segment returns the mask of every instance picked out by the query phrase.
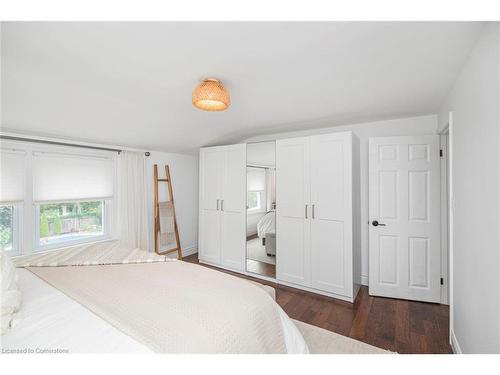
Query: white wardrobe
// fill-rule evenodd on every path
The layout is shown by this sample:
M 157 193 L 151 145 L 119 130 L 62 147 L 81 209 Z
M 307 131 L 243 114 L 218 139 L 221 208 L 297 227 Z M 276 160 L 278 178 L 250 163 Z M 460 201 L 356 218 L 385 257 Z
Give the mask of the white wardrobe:
M 327 134 L 276 140 L 276 282 L 317 293 L 353 302 L 359 288 L 360 252 L 358 159 L 357 144 L 350 131 Z M 246 213 L 246 144 L 205 148 L 200 149 L 200 211 L 199 258 L 201 262 L 245 273 Z
M 277 279 L 283 283 L 326 294 L 351 301 L 356 297 L 359 281 L 354 278 L 358 274 L 357 257 L 354 250 L 354 225 L 358 223 L 353 196 L 353 141 L 351 132 L 343 132 L 297 138 L 277 140 L 276 166 L 277 172 L 276 184 L 277 212 L 276 249 Z
M 245 273 L 246 230 L 246 144 L 241 144 L 225 146 L 204 148 L 200 149 L 200 162 L 199 219 L 199 242 L 198 249 L 200 261 L 206 263 Z

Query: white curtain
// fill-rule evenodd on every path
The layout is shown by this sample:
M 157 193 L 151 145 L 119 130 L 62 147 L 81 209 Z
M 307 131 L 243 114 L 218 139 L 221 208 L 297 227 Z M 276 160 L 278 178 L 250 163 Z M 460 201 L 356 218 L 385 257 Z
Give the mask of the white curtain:
M 275 208 L 276 197 L 275 174 L 275 169 L 267 168 L 266 171 L 266 210 L 269 211 Z
M 139 153 L 123 151 L 120 156 L 118 183 L 118 204 L 119 234 L 120 242 L 124 245 L 145 250 L 150 252 L 149 239 L 150 228 L 149 223 L 146 159 L 143 153 Z

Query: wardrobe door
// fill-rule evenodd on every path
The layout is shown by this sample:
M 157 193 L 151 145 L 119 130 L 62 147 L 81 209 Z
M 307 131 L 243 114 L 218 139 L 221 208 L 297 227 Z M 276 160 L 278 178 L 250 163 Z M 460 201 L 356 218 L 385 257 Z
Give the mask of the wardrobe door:
M 222 147 L 222 155 L 221 204 L 220 208 L 221 222 L 221 265 L 233 269 L 241 271 L 245 271 L 246 231 L 246 144 L 238 144 L 236 145 L 226 146 Z
M 311 136 L 311 206 L 311 286 L 316 289 L 346 296 L 352 296 L 352 166 L 352 133 L 334 133 L 332 134 Z
M 276 265 L 277 279 L 304 286 L 310 286 L 310 226 L 309 219 L 311 211 L 309 203 L 310 197 L 309 164 L 310 155 L 309 137 L 280 140 L 276 141 L 276 197 L 277 201 L 276 218 Z
M 200 163 L 199 222 L 199 258 L 203 261 L 216 264 L 220 264 L 221 255 L 220 246 L 221 242 L 220 219 L 220 191 L 222 171 L 222 155 L 220 147 L 200 148 Z
M 221 185 L 222 167 L 222 152 L 221 147 L 212 147 L 208 148 L 204 148 L 200 149 L 200 209 L 214 211 L 218 211 L 218 202 L 220 199 L 221 193 L 220 189 Z

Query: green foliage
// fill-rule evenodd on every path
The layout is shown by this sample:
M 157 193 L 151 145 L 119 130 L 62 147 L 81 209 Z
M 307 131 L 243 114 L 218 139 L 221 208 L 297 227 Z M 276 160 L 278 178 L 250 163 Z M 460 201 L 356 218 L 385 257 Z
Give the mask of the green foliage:
M 95 217 L 97 218 L 99 223 L 102 224 L 102 215 L 103 205 L 102 201 L 95 201 L 93 202 L 81 202 L 80 205 L 80 212 L 81 216 L 79 217 Z
M 46 215 L 45 213 L 41 215 L 40 224 L 40 238 L 48 237 L 49 235 L 49 227 L 47 213 Z
M 12 223 L 12 206 L 0 206 L 0 227 L 2 228 L 11 227 Z
M 2 249 L 4 249 L 10 246 L 12 242 L 12 222 L 13 210 L 12 206 L 0 206 L 0 245 Z
M 12 232 L 10 228 L 2 227 L 0 229 L 0 247 L 3 249 L 7 248 L 12 242 Z
M 89 227 L 89 223 L 85 222 L 83 227 L 80 227 L 81 223 L 77 226 L 82 231 L 93 230 L 97 224 L 97 228 L 102 226 L 103 201 L 92 201 L 93 202 L 58 203 L 44 204 L 40 206 L 40 237 L 42 238 L 52 236 L 57 236 L 63 234 L 62 225 L 63 220 L 68 219 L 77 219 L 94 218 L 93 223 Z
M 54 218 L 53 225 L 53 235 L 59 235 L 62 233 L 62 229 L 61 220 L 59 216 L 57 216 Z

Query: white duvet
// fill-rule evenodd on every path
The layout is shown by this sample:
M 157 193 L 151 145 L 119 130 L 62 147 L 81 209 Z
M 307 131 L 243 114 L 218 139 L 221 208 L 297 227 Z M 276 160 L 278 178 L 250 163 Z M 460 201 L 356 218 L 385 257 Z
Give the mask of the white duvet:
M 276 231 L 276 221 L 275 217 L 276 217 L 275 211 L 271 211 L 262 217 L 257 224 L 257 233 L 259 238 L 265 238 L 266 234 L 269 233 L 275 233 Z
M 1 337 L 1 346 L 3 350 L 31 348 L 36 351 L 53 350 L 60 350 L 72 353 L 151 353 L 150 349 L 120 331 L 58 290 L 49 285 L 27 270 L 18 268 L 19 280 L 19 286 L 23 294 L 23 305 L 14 322 L 14 326 L 8 333 Z M 280 318 L 284 333 L 286 349 L 289 354 L 302 354 L 309 352 L 302 336 L 294 324 L 284 312 L 279 308 Z

